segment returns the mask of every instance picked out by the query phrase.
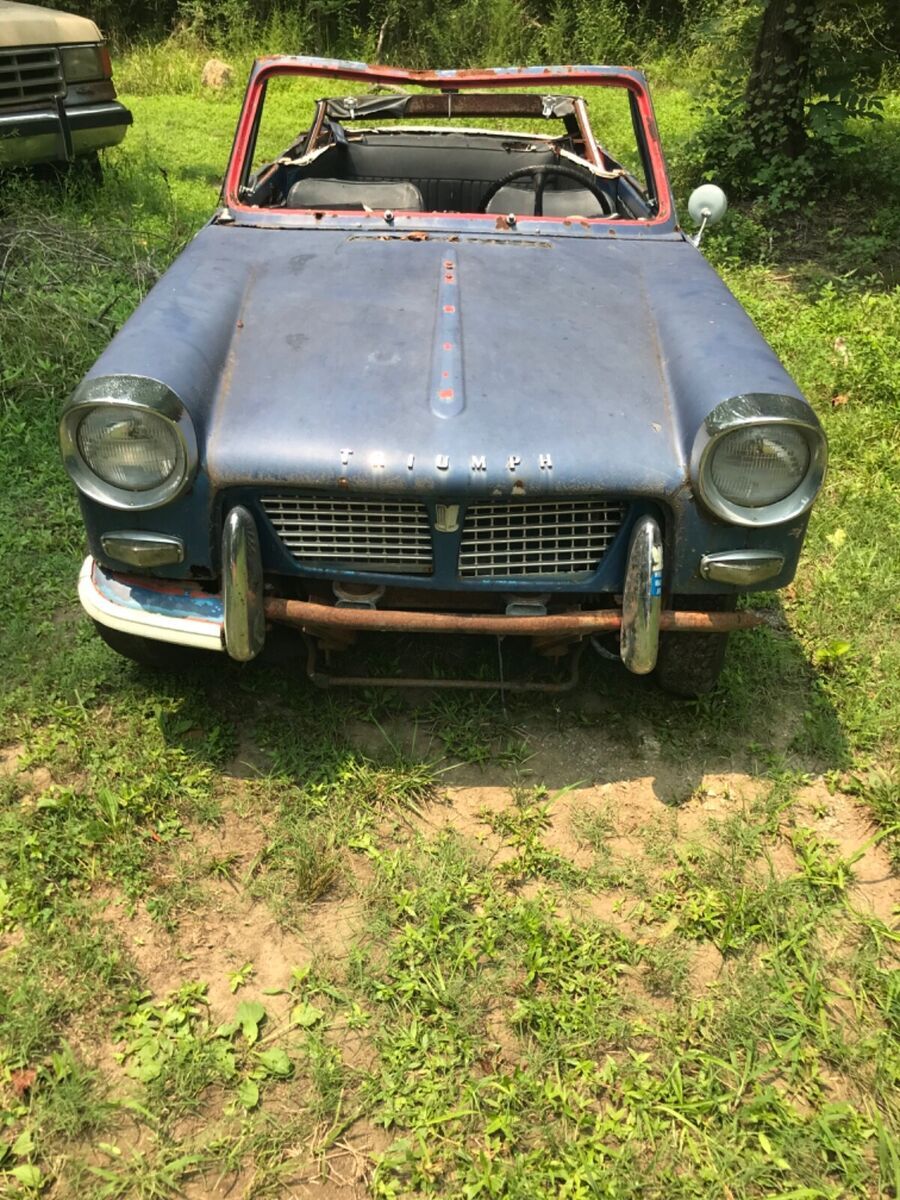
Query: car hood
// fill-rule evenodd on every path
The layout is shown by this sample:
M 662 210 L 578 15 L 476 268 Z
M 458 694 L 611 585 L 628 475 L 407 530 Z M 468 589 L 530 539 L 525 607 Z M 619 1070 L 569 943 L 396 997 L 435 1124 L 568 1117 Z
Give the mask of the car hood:
M 71 43 L 98 42 L 102 40 L 97 26 L 90 19 L 70 13 L 57 11 L 35 5 L 0 0 L 0 47 L 9 48 L 33 45 L 54 45 Z
M 604 244 L 601 255 L 564 254 L 554 242 L 409 241 L 358 236 L 345 239 L 329 256 L 297 255 L 248 283 L 231 348 L 231 367 L 220 390 L 208 446 L 209 469 L 220 481 L 250 482 L 263 465 L 267 479 L 289 484 L 385 489 L 475 490 L 596 489 L 596 460 L 641 456 L 643 485 L 666 489 L 682 471 L 667 380 L 641 274 L 623 247 Z
M 163 374 L 198 420 L 212 486 L 271 485 L 377 492 L 428 491 L 445 495 L 587 492 L 671 496 L 685 486 L 690 445 L 702 419 L 718 401 L 743 390 L 797 391 L 731 294 L 692 246 L 679 238 L 473 236 L 280 230 L 210 226 L 197 237 L 92 371 Z

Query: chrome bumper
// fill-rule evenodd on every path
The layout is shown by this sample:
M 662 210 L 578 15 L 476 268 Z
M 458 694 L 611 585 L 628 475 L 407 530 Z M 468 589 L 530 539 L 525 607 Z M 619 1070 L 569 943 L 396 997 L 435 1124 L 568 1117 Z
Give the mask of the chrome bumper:
M 86 612 L 96 621 L 126 633 L 191 647 L 225 652 L 238 661 L 249 661 L 261 651 L 265 640 L 262 564 L 257 531 L 252 517 L 247 510 L 239 506 L 230 511 L 225 522 L 222 541 L 223 587 L 222 595 L 208 593 L 196 584 L 131 576 L 107 570 L 89 556 L 83 565 L 79 581 L 79 598 Z M 142 550 L 152 549 L 153 535 L 143 534 Z M 156 538 L 169 543 L 171 538 Z
M 117 101 L 67 106 L 61 100 L 39 108 L 9 112 L 0 111 L 0 166 L 23 166 L 44 162 L 66 162 L 86 153 L 115 145 L 122 141 L 132 120 L 131 112 Z
M 221 597 L 204 593 L 196 586 L 128 576 L 108 571 L 89 556 L 85 559 L 80 573 L 78 589 L 80 602 L 89 616 L 99 623 L 128 634 L 191 647 L 219 651 L 224 651 L 224 608 Z
M 652 517 L 644 516 L 635 524 L 629 549 L 622 609 L 580 610 L 541 616 L 431 612 L 426 610 L 358 609 L 264 596 L 261 554 L 255 522 L 247 509 L 237 505 L 226 516 L 222 540 L 223 594 L 210 594 L 194 583 L 139 578 L 108 571 L 89 556 L 83 563 L 78 594 L 87 613 L 98 622 L 127 633 L 194 647 L 226 652 L 233 660 L 249 661 L 264 648 L 267 620 L 296 626 L 315 636 L 335 626 L 354 631 L 457 633 L 540 637 L 555 634 L 576 640 L 600 632 L 620 632 L 622 662 L 632 672 L 645 675 L 655 667 L 661 629 L 716 633 L 758 625 L 761 619 L 754 613 L 662 612 L 663 563 L 661 529 Z

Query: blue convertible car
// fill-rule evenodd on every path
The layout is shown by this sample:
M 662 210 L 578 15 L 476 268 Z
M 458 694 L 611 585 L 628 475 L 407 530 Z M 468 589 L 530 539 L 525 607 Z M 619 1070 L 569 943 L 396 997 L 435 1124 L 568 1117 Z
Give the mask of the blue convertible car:
M 111 647 L 156 665 L 200 647 L 252 660 L 276 625 L 292 626 L 308 640 L 310 675 L 319 682 L 359 682 L 318 668 L 317 650 L 345 649 L 367 631 L 527 637 L 537 651 L 557 656 L 594 639 L 616 647 L 626 667 L 686 696 L 711 689 L 721 669 L 728 633 L 757 619 L 735 603 L 745 593 L 790 582 L 826 462 L 826 441 L 813 412 L 746 314 L 678 224 L 645 79 L 633 69 L 577 67 L 418 72 L 309 58 L 272 57 L 254 64 L 218 210 L 127 322 L 71 397 L 61 418 L 61 452 L 80 494 L 90 551 L 80 577 L 80 600 Z M 692 215 L 704 224 L 720 215 L 725 199 L 709 185 L 691 197 Z

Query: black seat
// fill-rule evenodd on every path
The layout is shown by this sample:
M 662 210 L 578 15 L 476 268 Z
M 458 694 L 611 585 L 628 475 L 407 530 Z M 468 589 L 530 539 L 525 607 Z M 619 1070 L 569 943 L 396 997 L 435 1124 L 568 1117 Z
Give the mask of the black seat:
M 543 195 L 543 215 L 554 217 L 576 217 L 593 218 L 603 216 L 604 211 L 598 199 L 590 190 L 580 187 L 560 189 L 547 187 Z M 504 214 L 513 213 L 519 216 L 534 216 L 535 192 L 533 188 L 507 186 L 499 190 L 487 206 L 487 212 L 493 214 Z
M 308 178 L 300 180 L 291 186 L 286 201 L 286 208 L 341 209 L 361 211 L 365 209 L 411 211 L 422 212 L 424 208 L 422 195 L 419 189 L 409 182 L 378 182 L 366 180 L 349 180 Z

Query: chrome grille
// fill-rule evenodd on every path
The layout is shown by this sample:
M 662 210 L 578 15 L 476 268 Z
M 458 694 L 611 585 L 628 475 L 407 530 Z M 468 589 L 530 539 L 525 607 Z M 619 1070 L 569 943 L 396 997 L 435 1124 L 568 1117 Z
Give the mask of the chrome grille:
M 479 504 L 467 509 L 460 548 L 459 573 L 462 577 L 554 576 L 593 572 L 618 532 L 626 510 L 621 502 L 589 499 L 569 500 Z
M 0 105 L 48 100 L 64 94 L 65 89 L 59 53 L 56 47 L 37 47 L 9 51 L 0 48 Z
M 357 570 L 421 574 L 430 574 L 433 570 L 431 531 L 427 509 L 419 502 L 290 497 L 264 497 L 261 502 L 281 541 L 300 564 L 339 563 Z

